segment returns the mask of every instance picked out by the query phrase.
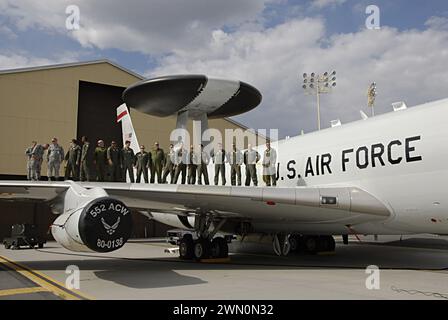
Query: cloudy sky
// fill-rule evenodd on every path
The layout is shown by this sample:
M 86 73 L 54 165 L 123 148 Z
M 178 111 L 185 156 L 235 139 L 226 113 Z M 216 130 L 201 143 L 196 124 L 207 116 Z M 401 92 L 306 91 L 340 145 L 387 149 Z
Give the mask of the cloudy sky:
M 404 101 L 410 106 L 448 96 L 448 2 L 444 0 L 296 0 L 148 0 L 144 1 L 92 0 L 0 0 L 0 69 L 4 69 L 107 58 L 146 77 L 184 73 L 203 73 L 208 75 L 243 80 L 257 87 L 263 93 L 263 102 L 259 108 L 235 119 L 253 128 L 279 128 L 281 136 L 298 134 L 302 128 L 306 133 L 316 129 L 315 97 L 305 95 L 301 87 L 303 73 L 337 70 L 337 86 L 333 93 L 322 97 L 322 126 L 329 127 L 329 121 L 338 118 L 344 123 L 360 119 L 359 110 L 369 111 L 366 106 L 366 88 L 374 80 L 378 86 L 376 113 L 390 112 L 392 102 Z M 66 7 L 75 4 L 80 9 L 80 27 L 77 31 L 66 28 Z M 380 29 L 366 29 L 366 6 L 375 4 L 380 10 Z

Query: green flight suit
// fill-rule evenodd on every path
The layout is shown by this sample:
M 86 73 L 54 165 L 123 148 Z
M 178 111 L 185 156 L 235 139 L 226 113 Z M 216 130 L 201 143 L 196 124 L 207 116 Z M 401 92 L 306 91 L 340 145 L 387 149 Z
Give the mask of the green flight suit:
M 246 176 L 245 185 L 248 186 L 250 185 L 250 181 L 252 180 L 254 186 L 257 186 L 258 182 L 256 167 L 256 163 L 259 161 L 260 157 L 259 153 L 257 151 L 253 150 L 247 150 L 244 154 L 244 161 L 246 168 Z
M 185 184 L 186 176 L 186 172 L 187 154 L 187 150 L 186 150 L 182 148 L 176 152 L 176 160 L 175 164 L 176 166 L 175 173 L 174 182 L 176 185 L 180 174 L 182 174 L 181 183 L 181 184 Z
M 127 180 L 126 179 L 126 174 L 128 173 L 130 178 L 130 182 L 133 183 L 135 182 L 134 177 L 134 171 L 133 167 L 134 167 L 136 161 L 134 152 L 132 148 L 128 148 L 124 147 L 122 150 L 123 168 L 123 179 Z
M 197 166 L 198 184 L 202 186 L 202 176 L 204 177 L 204 181 L 205 185 L 209 185 L 209 179 L 207 167 L 210 161 L 210 157 L 207 152 L 203 151 L 202 151 L 200 156 L 198 160 L 199 162 Z
M 151 153 L 152 162 L 151 169 L 151 177 L 150 182 L 154 184 L 156 176 L 157 174 L 157 183 L 162 183 L 162 170 L 165 160 L 165 155 L 163 149 L 159 148 L 157 149 L 153 149 Z
M 189 154 L 188 152 L 188 163 L 187 167 L 188 169 L 188 173 L 187 178 L 188 184 L 194 184 L 196 183 L 196 179 L 197 163 L 196 155 L 193 150 L 190 150 Z
M 81 149 L 79 145 L 76 144 L 71 146 L 65 157 L 65 159 L 67 162 L 65 173 L 65 179 L 67 180 L 71 178 L 71 179 L 75 181 L 79 179 L 79 168 L 81 157 Z
M 148 183 L 148 168 L 151 162 L 151 154 L 145 151 L 143 152 L 138 152 L 136 155 L 136 164 L 137 173 L 136 182 L 140 184 L 141 178 L 142 173 L 144 178 L 145 183 Z
M 107 148 L 105 147 L 96 147 L 95 151 L 94 152 L 94 162 L 96 167 L 97 181 L 102 182 L 106 180 L 108 164 L 107 161 Z
M 214 184 L 218 186 L 219 177 L 220 173 L 221 175 L 222 186 L 226 184 L 225 170 L 226 154 L 226 153 L 224 149 L 220 150 L 219 150 L 214 154 L 213 155 L 213 159 L 215 166 Z
M 231 185 L 234 186 L 238 183 L 238 186 L 241 186 L 241 166 L 243 162 L 243 155 L 240 150 L 235 149 L 231 151 L 230 151 L 227 158 L 230 164 L 231 170 Z
M 115 147 L 110 146 L 107 150 L 107 157 L 109 168 L 110 177 L 110 181 L 115 182 L 121 182 L 122 180 L 122 155 L 121 150 L 117 147 L 113 148 Z
M 175 164 L 176 160 L 175 159 L 176 155 L 174 151 L 175 150 L 172 150 L 166 154 L 164 167 L 163 170 L 162 183 L 167 183 L 167 179 L 168 173 L 170 176 L 170 183 L 173 184 L 175 173 Z
M 85 142 L 82 147 L 81 149 L 81 153 L 80 174 L 80 180 L 83 181 L 91 181 L 91 165 L 93 152 L 92 151 L 93 147 L 91 146 L 89 142 Z

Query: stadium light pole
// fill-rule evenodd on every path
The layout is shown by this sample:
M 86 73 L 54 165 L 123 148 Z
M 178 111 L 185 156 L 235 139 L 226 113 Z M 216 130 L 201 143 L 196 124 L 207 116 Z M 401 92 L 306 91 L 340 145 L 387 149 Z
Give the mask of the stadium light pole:
M 306 93 L 304 94 L 316 95 L 317 103 L 317 118 L 318 130 L 321 130 L 320 101 L 320 94 L 332 93 L 332 89 L 336 87 L 336 71 L 332 71 L 331 74 L 329 72 L 325 72 L 320 75 L 313 72 L 309 75 L 306 73 L 303 74 L 303 83 L 302 87 Z
M 367 92 L 368 102 L 368 106 L 371 107 L 371 112 L 373 117 L 375 115 L 374 110 L 374 105 L 377 92 L 376 82 L 372 82 L 369 87 Z

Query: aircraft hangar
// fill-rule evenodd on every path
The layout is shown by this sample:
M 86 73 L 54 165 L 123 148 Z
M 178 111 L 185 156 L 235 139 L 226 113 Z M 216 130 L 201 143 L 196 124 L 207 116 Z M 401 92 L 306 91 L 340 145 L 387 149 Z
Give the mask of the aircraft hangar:
M 86 135 L 93 144 L 99 139 L 103 139 L 108 146 L 113 139 L 121 143 L 121 124 L 116 122 L 116 109 L 122 102 L 122 93 L 127 87 L 145 78 L 108 60 L 93 61 L 0 71 L 0 180 L 26 179 L 26 164 L 25 149 L 36 139 L 40 144 L 49 143 L 52 137 L 57 137 L 61 145 L 67 150 L 71 139 Z M 15 223 L 33 223 L 38 225 L 41 233 L 45 233 L 55 217 L 45 204 L 23 203 L 19 206 L 0 202 L 0 239 L 9 235 L 11 225 Z M 176 125 L 176 116 L 158 118 L 130 108 L 133 124 L 140 143 L 149 149 L 157 140 L 166 151 L 169 144 L 169 134 Z M 163 236 L 167 227 L 148 220 L 140 214 L 134 214 L 134 237 Z M 248 129 L 232 119 L 210 119 L 209 126 L 222 132 L 226 129 Z M 46 178 L 47 169 L 45 160 L 42 167 L 42 177 Z M 191 133 L 191 120 L 189 126 Z

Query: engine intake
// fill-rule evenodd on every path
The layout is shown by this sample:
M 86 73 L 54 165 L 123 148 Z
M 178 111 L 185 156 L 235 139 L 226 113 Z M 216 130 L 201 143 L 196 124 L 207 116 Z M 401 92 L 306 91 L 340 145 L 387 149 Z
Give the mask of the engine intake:
M 111 252 L 121 248 L 127 241 L 131 235 L 132 229 L 132 221 L 131 212 L 123 202 L 109 197 L 100 197 L 89 202 L 84 206 L 72 212 L 66 212 L 57 218 L 52 227 L 52 233 L 54 237 L 61 245 L 70 250 L 77 251 Z

